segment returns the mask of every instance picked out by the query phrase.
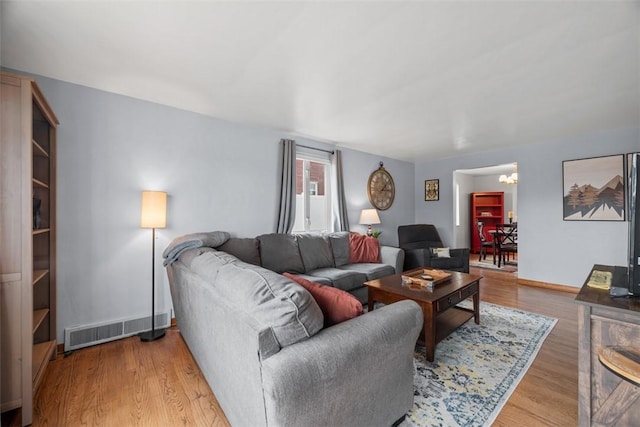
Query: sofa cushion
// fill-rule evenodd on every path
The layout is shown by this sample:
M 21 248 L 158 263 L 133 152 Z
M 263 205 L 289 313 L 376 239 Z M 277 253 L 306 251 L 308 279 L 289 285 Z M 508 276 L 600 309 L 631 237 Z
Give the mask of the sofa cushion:
M 464 258 L 458 257 L 430 257 L 430 267 L 438 269 L 450 270 L 455 269 L 464 269 L 465 267 Z
M 190 268 L 192 261 L 201 255 L 206 252 L 216 252 L 216 249 L 208 247 L 200 247 L 198 248 L 190 249 L 183 252 L 179 255 L 178 259 L 188 267 Z
M 395 268 L 391 266 L 386 264 L 374 263 L 358 263 L 354 264 L 349 264 L 339 267 L 341 269 L 351 271 L 355 271 L 366 275 L 366 280 L 373 280 L 395 274 Z
M 278 273 L 288 272 L 301 273 L 305 273 L 304 265 L 300 253 L 296 237 L 295 235 L 270 233 L 256 237 L 260 242 L 260 250 L 261 266 Z
M 308 291 L 280 275 L 261 267 L 237 261 L 220 266 L 213 286 L 228 300 L 254 318 L 258 323 L 270 327 L 280 347 L 285 347 L 312 336 L 322 329 L 324 321 L 323 315 L 318 305 Z
M 261 262 L 259 248 L 259 240 L 255 238 L 230 238 L 226 242 L 217 248 L 217 249 L 228 253 L 247 263 L 257 265 L 261 265 Z
M 360 263 L 380 263 L 380 247 L 378 239 L 364 235 L 353 233 L 349 235 L 349 246 L 350 250 L 349 255 L 349 264 Z
M 333 286 L 333 285 L 330 279 L 323 277 L 314 276 L 306 274 L 297 274 L 296 276 L 318 284 L 323 285 Z
M 336 232 L 328 234 L 334 259 L 334 265 L 337 267 L 348 264 L 349 262 L 349 232 Z
M 350 291 L 357 288 L 362 287 L 367 278 L 365 274 L 360 272 L 344 270 L 337 268 L 322 268 L 307 273 L 308 276 L 314 277 L 318 277 L 330 280 L 333 287 L 335 287 L 346 291 Z
M 187 250 L 180 258 L 181 261 L 199 275 L 205 278 L 209 282 L 213 283 L 217 278 L 219 271 L 222 266 L 236 262 L 239 262 L 237 258 L 227 253 L 214 250 L 210 248 L 203 249 L 201 248 Z
M 328 237 L 320 234 L 305 233 L 303 234 L 297 234 L 297 240 L 300 253 L 304 265 L 305 271 L 310 271 L 326 267 L 334 267 L 334 259 L 330 243 Z
M 312 295 L 322 311 L 324 316 L 324 323 L 325 327 L 340 323 L 363 314 L 363 308 L 362 303 L 349 293 L 330 286 L 325 286 L 312 282 L 294 274 L 284 273 L 284 276 L 300 284 Z

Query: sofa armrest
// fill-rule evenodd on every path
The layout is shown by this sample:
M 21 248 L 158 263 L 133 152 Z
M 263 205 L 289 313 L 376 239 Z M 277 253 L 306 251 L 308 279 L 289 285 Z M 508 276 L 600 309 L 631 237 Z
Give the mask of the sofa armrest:
M 278 353 L 263 361 L 262 373 L 268 424 L 273 425 L 319 426 L 340 425 L 346 422 L 352 425 L 390 425 L 405 414 L 413 406 L 413 356 L 415 344 L 422 327 L 423 317 L 421 309 L 415 301 L 405 300 L 375 310 L 353 319 L 325 329 L 309 339 L 284 348 Z
M 396 247 L 388 246 L 384 246 L 380 245 L 380 255 L 382 264 L 387 264 L 393 266 L 396 274 L 402 273 L 404 263 L 405 253 L 403 249 Z
M 459 258 L 463 260 L 463 264 L 464 272 L 468 273 L 469 271 L 469 255 L 470 249 L 468 248 L 457 248 L 455 249 L 450 249 L 450 253 L 451 257 Z

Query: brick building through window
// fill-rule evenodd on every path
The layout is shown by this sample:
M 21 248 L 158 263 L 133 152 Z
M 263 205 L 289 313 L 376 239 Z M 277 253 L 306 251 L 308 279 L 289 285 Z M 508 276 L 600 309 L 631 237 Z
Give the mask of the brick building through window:
M 311 195 L 316 195 L 323 196 L 326 194 L 325 189 L 325 164 L 314 162 L 310 162 L 310 175 L 309 179 L 311 184 Z M 303 165 L 304 161 L 300 159 L 296 159 L 296 194 L 299 195 L 303 194 L 304 187 L 303 180 L 304 167 Z

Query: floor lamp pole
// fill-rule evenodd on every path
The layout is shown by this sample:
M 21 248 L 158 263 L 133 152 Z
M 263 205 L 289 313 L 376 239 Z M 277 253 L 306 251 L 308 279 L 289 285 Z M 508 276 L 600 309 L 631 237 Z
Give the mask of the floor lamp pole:
M 149 342 L 161 338 L 165 335 L 164 329 L 156 330 L 155 327 L 155 239 L 155 226 L 152 230 L 152 310 L 151 317 L 152 327 L 151 331 L 143 332 L 139 334 L 141 341 L 145 342 Z

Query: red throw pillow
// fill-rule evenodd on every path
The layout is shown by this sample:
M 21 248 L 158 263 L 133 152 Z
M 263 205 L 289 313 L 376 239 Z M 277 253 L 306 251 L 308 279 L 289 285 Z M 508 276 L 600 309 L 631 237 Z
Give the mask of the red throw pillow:
M 350 263 L 380 263 L 380 248 L 378 239 L 368 236 L 355 233 L 349 233 L 349 245 L 350 249 L 349 260 Z
M 330 326 L 353 318 L 363 314 L 363 307 L 359 300 L 347 292 L 331 286 L 326 286 L 311 282 L 299 276 L 285 272 L 284 276 L 298 283 L 306 289 L 314 298 L 323 313 L 325 326 Z

